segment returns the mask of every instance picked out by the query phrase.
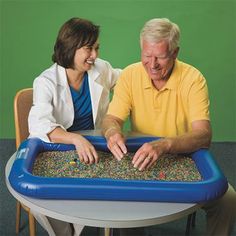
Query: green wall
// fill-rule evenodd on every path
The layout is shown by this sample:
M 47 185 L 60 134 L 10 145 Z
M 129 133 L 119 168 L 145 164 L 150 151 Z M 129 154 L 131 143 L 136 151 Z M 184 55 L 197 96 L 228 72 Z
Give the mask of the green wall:
M 93 0 L 63 1 L 43 0 L 21 1 L 1 0 L 0 5 L 0 71 L 0 138 L 14 138 L 13 99 L 16 92 L 20 89 L 31 86 L 35 77 L 45 69 L 51 65 L 51 57 L 54 43 L 59 27 L 69 18 L 76 16 L 90 19 L 101 26 L 100 48 L 100 57 L 109 60 L 115 67 L 124 67 L 129 64 L 138 61 L 140 56 L 139 43 L 139 32 L 145 21 L 155 17 L 168 17 L 181 27 L 181 50 L 178 58 L 198 68 L 205 76 L 208 82 L 211 102 L 211 115 L 214 141 L 236 141 L 236 22 L 236 2 L 224 0 L 220 1 L 206 0 L 197 1 L 193 0 L 180 1 L 168 0 L 144 0 L 140 1 L 124 0 Z

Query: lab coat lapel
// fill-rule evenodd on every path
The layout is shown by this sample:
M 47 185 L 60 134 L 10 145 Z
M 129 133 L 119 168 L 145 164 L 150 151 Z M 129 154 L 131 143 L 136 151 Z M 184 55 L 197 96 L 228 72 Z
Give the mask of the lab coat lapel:
M 96 123 L 97 116 L 98 114 L 98 109 L 101 96 L 103 88 L 101 79 L 100 74 L 96 69 L 94 66 L 92 69 L 88 71 L 89 84 L 92 107 L 93 115 L 93 121 L 95 125 Z
M 70 106 L 68 107 L 73 107 L 73 103 L 69 87 L 67 80 L 66 72 L 65 68 L 62 67 L 58 65 L 58 67 L 57 71 L 58 75 L 55 77 L 59 79 L 58 80 L 57 83 L 59 87 L 58 86 L 58 90 L 61 94 L 61 98 L 65 103 L 66 104 Z

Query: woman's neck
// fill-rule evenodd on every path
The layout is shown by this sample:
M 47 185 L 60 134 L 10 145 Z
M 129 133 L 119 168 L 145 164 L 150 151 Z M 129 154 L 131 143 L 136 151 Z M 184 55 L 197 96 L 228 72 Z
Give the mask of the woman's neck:
M 76 70 L 72 69 L 68 68 L 70 69 L 66 69 L 67 79 L 69 84 L 73 89 L 78 90 L 79 90 L 82 84 L 85 72 L 79 72 Z

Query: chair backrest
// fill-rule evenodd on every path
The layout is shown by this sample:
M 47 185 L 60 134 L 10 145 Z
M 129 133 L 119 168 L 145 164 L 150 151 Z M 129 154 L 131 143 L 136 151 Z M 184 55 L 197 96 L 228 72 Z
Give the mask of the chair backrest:
M 29 112 L 33 103 L 33 89 L 31 88 L 27 88 L 21 90 L 16 93 L 14 100 L 14 117 L 15 123 L 16 143 L 16 148 L 18 148 L 22 141 L 26 139 L 29 135 L 28 122 L 28 118 Z

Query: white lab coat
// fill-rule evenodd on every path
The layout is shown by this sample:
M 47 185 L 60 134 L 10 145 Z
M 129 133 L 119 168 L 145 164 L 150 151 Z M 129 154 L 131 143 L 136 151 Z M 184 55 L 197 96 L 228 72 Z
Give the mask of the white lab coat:
M 33 105 L 30 111 L 28 120 L 30 137 L 37 137 L 47 142 L 50 142 L 47 134 L 49 133 L 58 126 L 66 130 L 73 124 L 74 116 L 74 112 L 73 103 L 67 79 L 65 68 L 55 63 L 48 69 L 35 79 L 33 86 Z M 103 118 L 107 111 L 109 103 L 109 93 L 114 86 L 118 77 L 121 73 L 121 69 L 113 69 L 109 63 L 101 59 L 97 58 L 93 67 L 88 72 L 89 87 L 90 91 L 94 125 L 95 129 L 99 129 Z

